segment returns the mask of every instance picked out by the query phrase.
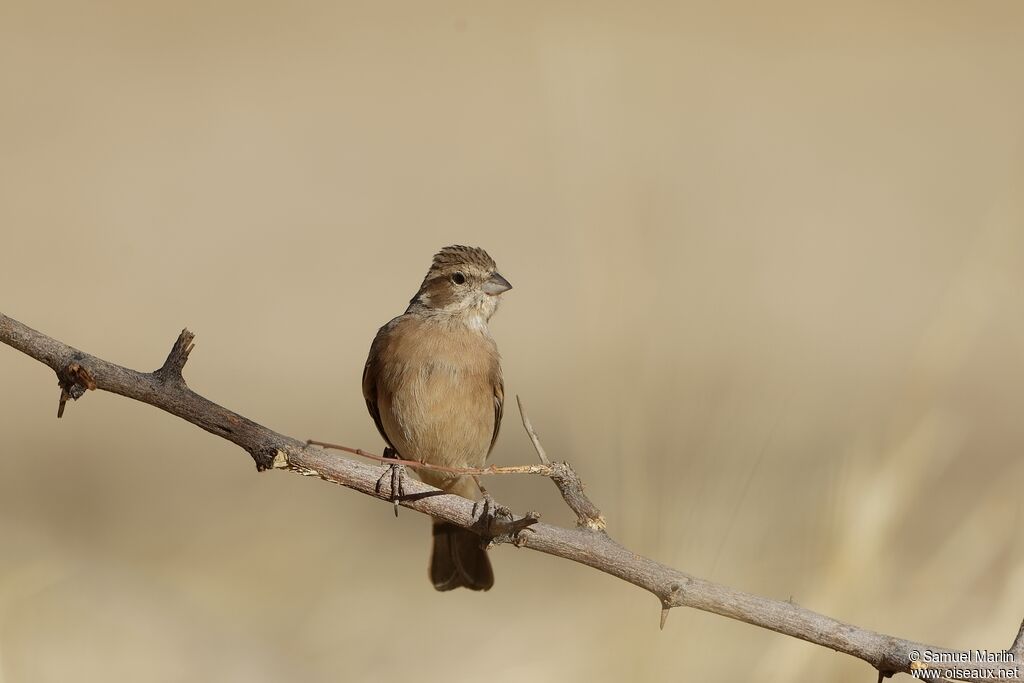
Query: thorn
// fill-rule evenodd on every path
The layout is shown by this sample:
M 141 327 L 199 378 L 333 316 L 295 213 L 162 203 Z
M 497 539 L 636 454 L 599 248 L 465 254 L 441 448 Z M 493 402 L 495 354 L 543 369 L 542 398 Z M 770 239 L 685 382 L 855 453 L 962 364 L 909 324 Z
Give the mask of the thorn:
M 57 373 L 59 386 L 61 390 L 57 417 L 61 419 L 68 399 L 77 400 L 88 390 L 95 390 L 97 386 L 96 382 L 86 368 L 82 367 L 78 362 L 71 362 L 63 370 Z
M 670 608 L 668 607 L 663 607 L 661 611 L 660 620 L 660 630 L 664 630 L 665 625 L 669 614 Z
M 541 463 L 550 467 L 551 462 L 548 458 L 544 449 L 540 443 L 539 438 L 531 422 L 520 397 L 517 394 L 516 398 L 520 413 L 523 425 L 533 445 Z

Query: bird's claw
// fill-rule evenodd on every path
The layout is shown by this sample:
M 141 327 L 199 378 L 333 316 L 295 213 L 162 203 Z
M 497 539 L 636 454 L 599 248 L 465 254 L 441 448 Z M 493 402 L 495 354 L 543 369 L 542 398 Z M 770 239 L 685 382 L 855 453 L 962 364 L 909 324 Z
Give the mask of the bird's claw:
M 375 484 L 375 492 L 380 496 L 384 479 L 390 476 L 389 500 L 391 500 L 394 506 L 394 513 L 397 518 L 399 510 L 399 503 L 404 495 L 404 485 L 405 469 L 403 464 L 399 463 L 387 464 L 385 470 Z M 399 458 L 397 453 L 391 446 L 384 449 L 383 458 Z
M 515 517 L 511 510 L 507 507 L 498 503 L 482 486 L 481 491 L 483 496 L 482 500 L 474 502 L 473 514 L 476 518 L 479 510 L 479 519 L 481 523 L 485 523 L 487 531 L 490 532 L 494 520 L 499 517 L 503 517 L 509 521 L 514 521 Z

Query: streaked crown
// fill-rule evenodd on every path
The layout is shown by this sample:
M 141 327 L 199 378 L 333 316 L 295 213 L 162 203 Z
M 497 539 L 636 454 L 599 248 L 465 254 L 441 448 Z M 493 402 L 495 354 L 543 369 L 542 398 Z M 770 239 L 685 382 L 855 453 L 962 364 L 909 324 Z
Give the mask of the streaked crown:
M 481 272 L 493 272 L 496 268 L 496 262 L 482 248 L 459 245 L 452 245 L 442 249 L 434 256 L 431 268 L 431 273 L 445 273 L 453 267 L 474 266 L 478 267 Z

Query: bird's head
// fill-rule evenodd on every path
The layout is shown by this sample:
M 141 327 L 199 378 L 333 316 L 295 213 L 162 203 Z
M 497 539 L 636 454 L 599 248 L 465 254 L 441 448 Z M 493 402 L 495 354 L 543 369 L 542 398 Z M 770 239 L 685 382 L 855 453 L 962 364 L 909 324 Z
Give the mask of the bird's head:
M 470 326 L 484 325 L 497 309 L 501 294 L 513 287 L 497 270 L 495 261 L 481 248 L 456 245 L 444 248 L 434 256 L 432 264 L 419 290 L 410 302 L 409 311 L 445 315 L 460 319 Z

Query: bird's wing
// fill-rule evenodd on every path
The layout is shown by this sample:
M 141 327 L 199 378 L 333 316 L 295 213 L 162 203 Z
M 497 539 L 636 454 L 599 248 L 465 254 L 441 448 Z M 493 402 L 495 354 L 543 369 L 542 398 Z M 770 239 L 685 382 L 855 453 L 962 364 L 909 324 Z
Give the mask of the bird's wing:
M 493 449 L 500 430 L 501 422 L 503 417 L 504 389 L 503 379 L 499 368 L 492 379 L 493 396 L 494 406 L 494 422 L 493 433 L 489 450 L 488 451 L 488 457 Z
M 386 433 L 382 423 L 377 398 L 377 377 L 381 348 L 385 342 L 384 338 L 387 330 L 391 327 L 391 322 L 380 329 L 372 344 L 362 377 L 362 388 L 368 411 L 373 419 L 378 430 L 382 437 L 389 446 L 397 451 Z

